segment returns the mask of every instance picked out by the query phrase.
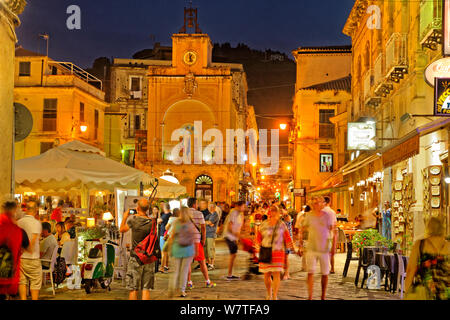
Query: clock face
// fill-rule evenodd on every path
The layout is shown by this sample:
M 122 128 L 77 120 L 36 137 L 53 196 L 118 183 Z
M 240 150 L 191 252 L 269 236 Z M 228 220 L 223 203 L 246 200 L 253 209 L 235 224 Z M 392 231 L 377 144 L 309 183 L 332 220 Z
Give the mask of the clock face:
M 187 51 L 185 54 L 183 59 L 185 64 L 190 65 L 192 65 L 196 63 L 197 59 L 197 54 L 193 51 Z

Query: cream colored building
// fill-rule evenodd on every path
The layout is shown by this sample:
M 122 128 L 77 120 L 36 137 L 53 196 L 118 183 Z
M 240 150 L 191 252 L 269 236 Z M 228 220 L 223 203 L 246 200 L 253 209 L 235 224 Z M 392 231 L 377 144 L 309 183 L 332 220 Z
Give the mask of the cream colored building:
M 347 119 L 346 113 L 351 101 L 350 91 L 351 87 L 351 46 L 342 46 L 340 47 L 301 47 L 293 52 L 297 65 L 297 73 L 296 92 L 293 106 L 294 124 L 290 139 L 293 144 L 293 165 L 294 189 L 305 189 L 306 197 L 295 196 L 295 208 L 300 209 L 312 195 L 317 194 L 335 195 L 334 189 L 337 185 L 342 186 L 342 175 L 335 181 L 329 181 L 344 164 L 346 160 L 345 144 Z M 334 196 L 332 205 L 335 209 L 344 207 L 345 203 L 344 195 Z
M 448 122 L 445 118 L 433 117 L 433 88 L 424 81 L 424 69 L 432 62 L 442 57 L 439 37 L 442 32 L 442 1 L 371 1 L 357 0 L 344 27 L 344 33 L 352 38 L 353 50 L 352 73 L 353 79 L 352 83 L 353 105 L 349 115 L 349 121 L 375 121 L 377 128 L 377 150 L 369 152 L 353 152 L 352 157 L 353 161 L 343 173 L 349 176 L 349 188 L 353 202 L 349 208 L 352 217 L 374 208 L 381 208 L 384 201 L 390 201 L 393 207 L 392 233 L 393 239 L 400 242 L 404 248 L 408 242 L 404 239 L 416 239 L 424 235 L 424 222 L 429 216 L 434 215 L 448 218 L 448 187 L 444 180 L 448 150 Z M 380 28 L 368 28 L 373 17 L 367 13 L 368 5 L 377 4 L 381 11 Z M 433 182 L 435 186 L 431 192 L 430 180 L 432 176 L 440 178 Z M 430 174 L 431 166 L 437 166 L 434 172 L 440 171 L 439 175 Z
M 14 29 L 20 25 L 20 21 L 18 17 L 24 10 L 26 4 L 26 0 L 12 0 L 10 1 L 0 1 L 0 84 L 0 105 L 1 109 L 0 126 L 2 133 L 0 139 L 0 152 L 2 156 L 0 158 L 0 181 L 2 181 L 0 188 L 0 195 L 11 194 L 13 190 L 12 175 L 13 151 L 13 144 L 14 138 L 13 134 L 14 114 L 14 107 L 13 109 L 14 97 L 13 93 L 14 85 L 14 51 L 17 38 Z
M 14 87 L 14 102 L 21 103 L 31 111 L 33 118 L 33 128 L 29 136 L 23 141 L 16 143 L 15 148 L 16 159 L 21 159 L 38 155 L 57 145 L 76 139 L 103 149 L 104 139 L 104 110 L 108 105 L 105 101 L 105 94 L 102 90 L 102 82 L 82 69 L 71 63 L 55 61 L 45 56 L 27 50 L 19 46 L 15 52 Z

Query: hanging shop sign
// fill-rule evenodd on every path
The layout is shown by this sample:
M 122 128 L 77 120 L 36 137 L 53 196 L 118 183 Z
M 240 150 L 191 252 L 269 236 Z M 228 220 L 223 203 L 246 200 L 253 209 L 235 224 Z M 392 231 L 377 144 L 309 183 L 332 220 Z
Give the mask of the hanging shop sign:
M 418 134 L 402 143 L 383 153 L 382 157 L 383 163 L 384 168 L 390 167 L 395 164 L 402 161 L 407 159 L 419 153 L 420 149 L 419 150 L 420 135 Z
M 434 116 L 450 116 L 450 78 L 435 78 L 435 86 L 434 109 Z
M 348 123 L 348 150 L 376 150 L 376 144 L 375 140 L 376 134 L 376 123 L 356 122 Z
M 433 62 L 425 69 L 425 74 L 424 72 L 425 79 L 428 84 L 433 87 L 435 84 L 435 79 L 438 78 L 450 78 L 450 57 L 446 58 L 443 58 Z
M 443 20 L 442 24 L 443 36 L 443 55 L 446 56 L 450 56 L 450 24 L 449 26 L 450 20 L 450 0 L 444 0 L 443 3 Z

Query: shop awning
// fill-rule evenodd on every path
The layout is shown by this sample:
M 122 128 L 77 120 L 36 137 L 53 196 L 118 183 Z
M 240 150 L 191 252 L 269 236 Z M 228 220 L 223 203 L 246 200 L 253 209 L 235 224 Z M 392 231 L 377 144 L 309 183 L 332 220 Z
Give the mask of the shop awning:
M 415 129 L 405 136 L 395 142 L 384 148 L 379 151 L 382 155 L 383 161 L 383 165 L 385 168 L 390 167 L 398 163 L 416 155 L 420 152 L 420 137 L 426 135 L 442 128 L 446 126 L 450 125 L 450 118 L 446 118 L 442 119 L 438 119 L 430 122 Z
M 344 176 L 349 174 L 360 169 L 361 168 L 379 159 L 380 158 L 380 154 L 376 153 L 378 154 L 371 154 L 367 155 L 360 159 L 358 158 L 354 160 L 347 165 L 342 168 L 342 173 Z
M 319 187 L 312 190 L 307 194 L 310 196 L 318 196 L 331 193 L 336 192 L 346 191 L 348 186 L 348 182 L 347 181 L 343 181 L 334 185 L 326 187 Z

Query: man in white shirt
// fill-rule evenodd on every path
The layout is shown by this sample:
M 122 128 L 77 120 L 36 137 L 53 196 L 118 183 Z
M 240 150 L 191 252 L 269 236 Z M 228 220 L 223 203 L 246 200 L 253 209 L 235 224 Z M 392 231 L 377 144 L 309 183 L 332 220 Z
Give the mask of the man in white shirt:
M 307 279 L 308 287 L 309 300 L 312 300 L 313 294 L 313 286 L 315 270 L 318 261 L 320 265 L 322 277 L 321 281 L 322 287 L 322 300 L 325 300 L 330 264 L 330 253 L 332 245 L 332 240 L 333 228 L 335 227 L 334 218 L 330 213 L 323 209 L 325 205 L 323 197 L 313 197 L 312 202 L 313 211 L 305 216 L 302 231 L 307 231 L 308 233 L 306 260 L 308 271 L 308 275 Z M 303 249 L 300 244 L 299 255 L 303 255 Z
M 224 237 L 229 249 L 230 253 L 228 272 L 227 280 L 237 280 L 240 278 L 232 274 L 234 262 L 235 261 L 238 249 L 238 243 L 240 238 L 240 234 L 244 221 L 244 212 L 246 208 L 246 205 L 244 201 L 240 201 L 236 203 L 236 207 L 231 211 L 226 219 L 224 229 Z
M 327 197 L 324 197 L 325 207 L 322 209 L 324 210 L 333 216 L 334 220 L 335 227 L 333 229 L 333 240 L 332 247 L 330 253 L 330 261 L 331 267 L 330 274 L 334 274 L 335 272 L 334 267 L 335 261 L 334 257 L 336 249 L 337 235 L 338 233 L 336 227 L 337 223 L 337 219 L 336 212 L 330 207 L 331 203 L 331 201 L 330 197 L 325 196 Z
M 201 271 L 205 279 L 207 288 L 213 288 L 217 285 L 210 281 L 204 253 L 204 248 L 206 240 L 206 229 L 204 217 L 203 213 L 197 210 L 197 202 L 196 198 L 188 198 L 188 205 L 191 219 L 196 228 L 198 232 L 194 241 L 195 247 L 195 252 L 194 261 L 197 261 L 199 263 Z M 191 269 L 189 269 L 188 280 L 188 289 L 193 289 L 193 283 L 191 279 Z
M 51 232 L 51 224 L 47 222 L 43 222 L 42 225 L 42 239 L 40 243 L 40 255 L 41 259 L 50 260 L 51 260 L 54 250 L 58 245 L 56 238 Z M 50 265 L 50 262 L 43 261 L 42 264 L 43 269 L 49 269 Z
M 27 210 L 25 216 L 17 222 L 18 226 L 26 232 L 30 242 L 30 252 L 24 252 L 21 257 L 20 268 L 19 295 L 21 300 L 27 300 L 27 284 L 30 283 L 31 296 L 32 300 L 38 300 L 42 282 L 42 267 L 40 259 L 40 247 L 39 240 L 42 230 L 41 224 L 35 217 L 38 209 L 36 201 L 29 201 L 27 204 Z

